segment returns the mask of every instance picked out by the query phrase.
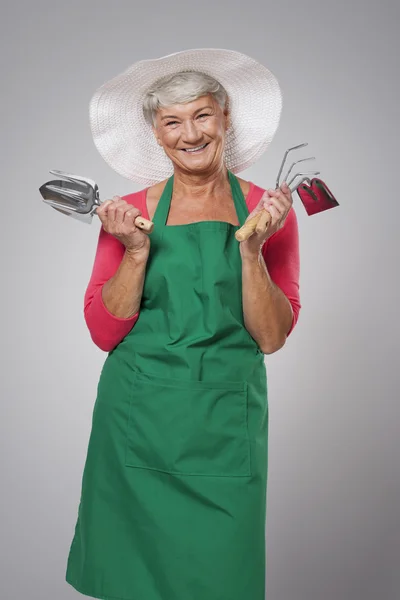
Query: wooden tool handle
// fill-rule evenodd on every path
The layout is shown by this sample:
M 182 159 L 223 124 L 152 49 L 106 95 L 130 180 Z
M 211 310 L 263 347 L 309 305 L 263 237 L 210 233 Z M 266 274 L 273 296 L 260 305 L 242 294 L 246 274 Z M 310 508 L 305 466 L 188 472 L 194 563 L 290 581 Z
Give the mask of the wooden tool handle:
M 148 233 L 152 232 L 154 228 L 154 223 L 140 216 L 138 216 L 135 220 L 135 225 L 139 228 L 143 230 Z
M 264 209 L 263 209 L 247 221 L 241 228 L 237 230 L 235 234 L 235 238 L 240 242 L 247 240 L 254 232 L 257 226 L 258 222 L 260 218 L 263 213 Z M 271 220 L 270 212 L 266 211 L 269 216 L 267 223 Z

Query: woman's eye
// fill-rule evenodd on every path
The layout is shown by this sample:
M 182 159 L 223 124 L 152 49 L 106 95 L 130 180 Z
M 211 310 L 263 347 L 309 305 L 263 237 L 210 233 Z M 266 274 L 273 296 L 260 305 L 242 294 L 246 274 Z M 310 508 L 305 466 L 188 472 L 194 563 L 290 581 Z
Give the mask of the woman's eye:
M 166 123 L 167 126 L 172 125 L 177 123 L 177 121 L 170 121 Z
M 211 116 L 209 114 L 205 113 L 201 114 L 197 117 L 199 118 Z

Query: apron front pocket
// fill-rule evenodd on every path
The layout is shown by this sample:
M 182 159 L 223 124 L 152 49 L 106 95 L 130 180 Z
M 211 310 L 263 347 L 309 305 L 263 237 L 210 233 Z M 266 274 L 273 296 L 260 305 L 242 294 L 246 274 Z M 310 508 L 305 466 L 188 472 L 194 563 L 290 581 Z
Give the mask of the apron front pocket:
M 226 381 L 222 382 L 188 381 L 158 377 L 136 371 L 132 386 L 125 458 L 126 466 L 139 468 L 152 469 L 174 474 L 185 475 L 244 477 L 251 475 L 250 460 L 250 446 L 247 424 L 247 383 Z

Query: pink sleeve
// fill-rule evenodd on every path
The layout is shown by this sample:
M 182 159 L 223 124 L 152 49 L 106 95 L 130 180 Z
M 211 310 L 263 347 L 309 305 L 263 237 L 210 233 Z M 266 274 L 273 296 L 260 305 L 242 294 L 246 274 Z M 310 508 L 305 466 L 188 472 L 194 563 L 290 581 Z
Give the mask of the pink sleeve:
M 115 348 L 132 329 L 138 318 L 139 312 L 128 318 L 115 317 L 106 307 L 102 297 L 102 286 L 115 274 L 122 260 L 125 250 L 123 244 L 101 227 L 99 234 L 98 243 L 92 272 L 84 298 L 84 317 L 93 342 L 101 349 L 108 352 Z M 141 192 L 122 197 L 122 198 L 133 204 L 143 212 L 141 205 Z
M 281 289 L 288 299 L 292 307 L 293 313 L 293 317 L 291 326 L 287 334 L 288 337 L 298 321 L 299 314 L 301 307 L 299 289 L 300 263 L 299 252 L 299 237 L 297 217 L 293 205 L 286 219 L 284 226 L 269 238 L 263 246 L 262 253 L 269 273 L 271 278 L 277 286 Z M 250 191 L 247 202 L 250 213 L 255 208 L 265 190 L 256 186 Z

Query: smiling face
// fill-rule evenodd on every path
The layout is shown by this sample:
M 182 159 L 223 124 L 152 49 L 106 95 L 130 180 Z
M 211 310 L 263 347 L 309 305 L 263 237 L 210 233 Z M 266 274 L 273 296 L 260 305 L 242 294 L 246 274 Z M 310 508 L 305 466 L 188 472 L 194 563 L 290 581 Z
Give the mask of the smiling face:
M 223 155 L 225 143 L 226 131 L 228 127 L 228 111 L 224 111 L 212 95 L 206 95 L 188 103 L 159 108 L 156 115 L 155 124 L 153 128 L 157 141 L 174 164 L 174 168 L 186 173 L 197 174 L 206 174 L 219 169 L 223 164 Z

